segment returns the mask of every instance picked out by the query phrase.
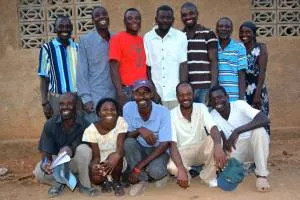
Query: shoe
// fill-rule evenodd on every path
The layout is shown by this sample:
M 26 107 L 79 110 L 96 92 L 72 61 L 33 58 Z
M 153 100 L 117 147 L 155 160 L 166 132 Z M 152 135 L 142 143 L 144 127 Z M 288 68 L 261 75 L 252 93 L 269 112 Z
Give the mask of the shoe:
M 111 193 L 112 191 L 112 187 L 113 183 L 110 181 L 106 180 L 102 183 L 102 187 L 101 192 L 104 193 Z
M 115 196 L 121 196 L 125 195 L 124 187 L 122 185 L 119 181 L 115 181 L 112 183 L 112 187 L 114 191 Z
M 53 198 L 63 194 L 65 186 L 64 184 L 57 183 L 57 184 L 50 187 L 48 191 L 48 196 L 49 198 Z
M 155 181 L 155 186 L 158 188 L 160 188 L 166 185 L 169 180 L 169 175 L 166 175 L 166 176 L 159 180 Z
M 218 183 L 216 178 L 213 179 L 208 182 L 208 186 L 212 188 L 217 187 L 218 187 Z
M 136 196 L 142 194 L 146 189 L 148 185 L 148 182 L 144 181 L 140 181 L 139 183 L 133 185 L 130 190 L 129 192 L 130 196 Z
M 94 197 L 99 195 L 100 194 L 99 190 L 96 189 L 91 187 L 90 188 L 82 186 L 81 184 L 79 187 L 79 192 L 86 195 L 90 197 Z
M 267 178 L 263 177 L 258 177 L 256 183 L 256 185 L 257 191 L 262 192 L 269 192 L 271 188 L 269 183 L 268 182 Z

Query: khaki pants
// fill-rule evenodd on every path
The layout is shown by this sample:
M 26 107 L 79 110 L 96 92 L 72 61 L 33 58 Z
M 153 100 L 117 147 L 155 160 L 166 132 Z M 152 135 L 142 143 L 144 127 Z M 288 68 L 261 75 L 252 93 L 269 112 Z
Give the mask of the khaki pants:
M 78 174 L 78 178 L 82 186 L 90 188 L 91 187 L 91 183 L 89 177 L 89 164 L 92 158 L 92 152 L 89 146 L 85 144 L 80 144 L 76 149 L 74 156 L 70 162 L 70 169 L 74 174 Z M 41 161 L 37 163 L 37 164 L 34 171 L 34 176 L 35 174 L 36 179 L 39 183 L 51 185 L 55 185 L 57 183 L 52 175 L 48 175 L 43 172 L 40 167 Z
M 267 161 L 269 153 L 269 136 L 266 131 L 265 128 L 257 128 L 252 131 L 251 134 L 250 138 L 244 139 L 238 139 L 238 140 L 236 144 L 236 150 L 232 150 L 234 151 L 230 154 L 230 157 L 234 157 L 235 158 L 241 162 L 255 162 L 256 167 L 255 171 L 256 175 L 263 176 L 268 176 L 269 173 L 267 169 Z
M 188 145 L 190 146 L 183 147 L 179 147 L 178 149 L 181 156 L 184 167 L 188 170 L 190 170 L 191 166 L 204 164 L 204 166 L 200 173 L 200 177 L 203 181 L 207 183 L 211 180 L 215 178 L 216 178 L 216 170 L 215 163 L 213 155 L 214 148 L 214 144 L 212 139 L 211 136 L 207 136 L 204 141 L 200 144 Z M 179 175 L 178 174 L 178 169 L 172 160 L 170 159 L 168 164 L 167 166 L 169 173 L 175 176 Z

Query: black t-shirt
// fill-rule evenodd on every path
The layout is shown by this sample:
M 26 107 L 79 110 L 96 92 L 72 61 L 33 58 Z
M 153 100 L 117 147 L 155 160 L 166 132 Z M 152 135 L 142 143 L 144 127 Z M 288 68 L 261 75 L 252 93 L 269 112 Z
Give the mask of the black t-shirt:
M 67 146 L 71 147 L 71 148 L 74 154 L 75 152 L 76 147 L 82 143 L 82 136 L 84 132 L 84 131 L 89 125 L 89 124 L 85 119 L 78 115 L 77 114 L 75 122 L 72 128 L 68 131 L 64 129 L 62 119 L 60 115 L 56 115 L 58 116 L 53 117 L 46 122 L 43 129 L 39 143 L 38 149 L 43 152 L 49 153 L 49 154 L 53 155 L 57 155 L 59 151 L 62 147 Z

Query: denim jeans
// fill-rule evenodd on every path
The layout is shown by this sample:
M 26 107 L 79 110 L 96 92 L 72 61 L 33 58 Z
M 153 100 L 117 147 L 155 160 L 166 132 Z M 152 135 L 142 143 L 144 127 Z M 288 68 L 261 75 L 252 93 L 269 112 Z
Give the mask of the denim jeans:
M 209 89 L 195 89 L 194 92 L 194 102 L 201 103 L 203 103 L 207 105 L 208 103 L 208 95 Z

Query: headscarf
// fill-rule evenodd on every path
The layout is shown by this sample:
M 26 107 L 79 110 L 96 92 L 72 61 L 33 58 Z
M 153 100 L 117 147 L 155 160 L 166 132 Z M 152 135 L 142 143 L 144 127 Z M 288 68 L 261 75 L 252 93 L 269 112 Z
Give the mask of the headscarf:
M 251 29 L 253 33 L 254 37 L 254 41 L 256 42 L 256 34 L 257 28 L 255 24 L 253 22 L 249 21 L 245 21 L 240 27 L 239 29 L 240 31 L 242 27 L 246 27 Z

